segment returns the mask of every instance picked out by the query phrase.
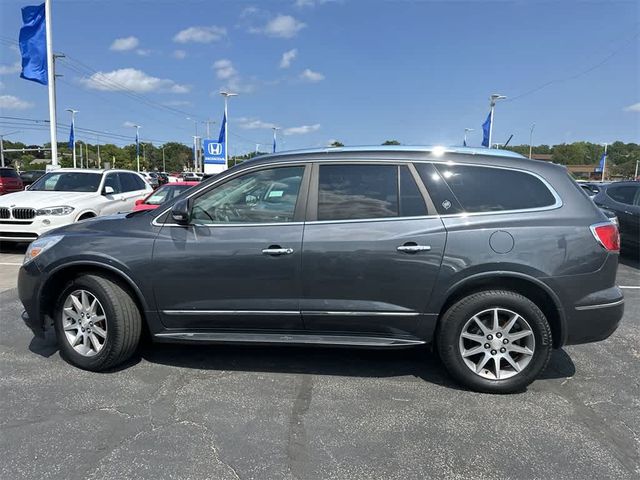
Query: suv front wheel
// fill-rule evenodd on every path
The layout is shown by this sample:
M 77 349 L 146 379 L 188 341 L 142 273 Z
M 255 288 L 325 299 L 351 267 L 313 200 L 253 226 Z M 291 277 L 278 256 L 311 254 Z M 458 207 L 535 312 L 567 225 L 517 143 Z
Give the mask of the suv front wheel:
M 439 355 L 450 374 L 460 383 L 480 392 L 493 393 L 510 393 L 522 390 L 541 374 L 548 363 L 552 348 L 551 330 L 545 316 L 531 300 L 517 293 L 503 290 L 489 290 L 473 294 L 456 302 L 445 313 L 441 319 L 436 339 Z
M 111 278 L 95 274 L 85 274 L 74 279 L 65 287 L 58 300 L 54 318 L 54 323 L 59 347 L 64 357 L 75 366 L 86 370 L 101 371 L 120 364 L 132 356 L 136 349 L 140 338 L 142 321 L 139 309 L 130 294 Z

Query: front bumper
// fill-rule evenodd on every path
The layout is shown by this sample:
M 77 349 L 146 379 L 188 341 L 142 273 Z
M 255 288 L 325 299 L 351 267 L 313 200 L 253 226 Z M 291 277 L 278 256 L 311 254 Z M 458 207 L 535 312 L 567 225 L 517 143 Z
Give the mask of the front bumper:
M 72 215 L 48 216 L 37 216 L 30 220 L 0 220 L 0 241 L 31 242 L 50 230 L 73 223 L 74 219 L 73 213 Z
M 34 260 L 20 267 L 18 275 L 18 296 L 26 311 L 21 316 L 25 323 L 33 332 L 36 336 L 43 337 L 45 328 L 45 315 L 41 310 L 40 293 L 42 281 L 42 275 Z

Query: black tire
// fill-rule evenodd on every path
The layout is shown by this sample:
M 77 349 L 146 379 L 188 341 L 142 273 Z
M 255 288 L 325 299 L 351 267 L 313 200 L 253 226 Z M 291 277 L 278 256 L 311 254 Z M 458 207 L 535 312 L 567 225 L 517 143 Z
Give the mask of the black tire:
M 517 293 L 504 290 L 488 290 L 475 293 L 456 302 L 444 314 L 440 320 L 436 336 L 437 351 L 443 363 L 453 378 L 463 385 L 478 392 L 503 394 L 522 391 L 544 371 L 550 358 L 552 347 L 552 339 L 550 327 L 546 318 L 540 309 L 529 299 Z M 462 331 L 465 325 L 474 315 L 493 308 L 503 308 L 519 314 L 529 325 L 534 335 L 535 349 L 531 360 L 520 372 L 509 378 L 498 380 L 484 377 L 472 371 L 463 360 L 459 344 Z
M 94 214 L 90 213 L 86 213 L 82 215 L 77 219 L 77 222 L 92 218 L 96 217 L 95 216 Z
M 68 284 L 61 293 L 57 302 L 54 315 L 54 324 L 59 348 L 64 358 L 72 364 L 82 369 L 94 371 L 104 371 L 125 362 L 135 353 L 141 335 L 142 321 L 139 309 L 130 294 L 111 278 L 97 274 L 86 274 L 77 277 Z M 76 352 L 67 339 L 63 330 L 63 307 L 65 299 L 73 290 L 86 290 L 97 298 L 105 312 L 107 327 L 107 337 L 103 347 L 95 356 L 88 357 Z

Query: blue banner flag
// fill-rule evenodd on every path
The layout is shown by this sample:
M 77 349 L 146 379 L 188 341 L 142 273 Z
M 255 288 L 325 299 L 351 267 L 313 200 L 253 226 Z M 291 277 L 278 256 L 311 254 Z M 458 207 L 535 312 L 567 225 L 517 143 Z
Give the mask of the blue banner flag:
M 68 145 L 69 149 L 73 149 L 75 141 L 74 130 L 74 122 L 72 122 L 71 125 L 70 132 L 69 141 Z
M 482 146 L 489 147 L 490 147 L 489 142 L 489 134 L 491 126 L 491 113 L 489 113 L 485 122 L 482 124 L 483 134 Z
M 19 43 L 22 59 L 22 69 L 20 77 L 29 80 L 48 86 L 46 35 L 45 8 L 45 3 L 37 6 L 27 6 L 22 8 L 23 25 L 19 34 Z
M 276 138 L 274 133 L 273 144 L 273 153 L 276 153 Z
M 220 133 L 219 134 L 218 143 L 223 144 L 225 141 L 226 120 L 226 112 L 224 113 L 221 125 Z
M 463 146 L 466 147 L 467 147 L 467 143 L 465 138 L 463 141 Z
M 603 153 L 600 160 L 599 165 L 595 170 L 596 172 L 601 173 L 602 173 L 605 166 L 606 158 L 606 153 Z

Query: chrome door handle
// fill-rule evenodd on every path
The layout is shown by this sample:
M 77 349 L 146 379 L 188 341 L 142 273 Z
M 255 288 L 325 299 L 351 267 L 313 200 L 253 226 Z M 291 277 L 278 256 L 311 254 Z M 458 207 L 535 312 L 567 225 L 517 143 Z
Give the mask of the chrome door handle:
M 397 251 L 407 253 L 415 253 L 425 251 L 430 251 L 431 247 L 430 246 L 422 245 L 403 245 L 397 247 Z
M 262 250 L 262 254 L 267 255 L 279 256 L 280 255 L 289 255 L 295 252 L 292 248 L 291 248 L 269 247 Z

